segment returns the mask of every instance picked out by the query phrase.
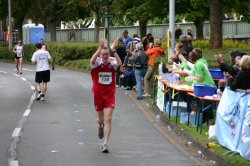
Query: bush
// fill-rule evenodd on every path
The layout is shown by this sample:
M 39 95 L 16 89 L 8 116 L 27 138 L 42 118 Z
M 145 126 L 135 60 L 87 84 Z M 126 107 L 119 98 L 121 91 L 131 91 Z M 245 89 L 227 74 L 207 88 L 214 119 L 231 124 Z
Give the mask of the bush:
M 0 47 L 0 59 L 5 60 L 13 60 L 14 58 L 14 54 L 11 49 L 10 51 L 8 48 L 8 46 L 4 46 L 6 47 Z
M 49 42 L 51 43 L 47 43 L 48 49 L 52 57 L 55 64 L 62 65 L 69 61 L 79 60 L 86 59 L 90 59 L 90 58 L 96 50 L 98 46 L 96 43 L 86 42 Z M 24 61 L 30 62 L 32 56 L 35 51 L 35 44 L 26 44 L 24 47 Z M 15 54 L 11 51 L 9 51 L 7 46 L 5 47 L 0 47 L 0 59 L 13 59 Z
M 98 45 L 94 43 L 73 42 L 57 42 L 55 43 L 48 43 L 48 49 L 50 53 L 53 58 L 53 60 L 56 64 L 63 65 L 68 61 L 76 60 L 81 59 L 89 59 L 93 54 L 96 50 Z

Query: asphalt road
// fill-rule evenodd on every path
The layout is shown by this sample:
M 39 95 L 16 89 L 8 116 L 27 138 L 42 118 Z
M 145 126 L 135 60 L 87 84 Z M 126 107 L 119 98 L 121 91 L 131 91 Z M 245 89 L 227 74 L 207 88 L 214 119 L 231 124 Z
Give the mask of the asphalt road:
M 107 154 L 100 153 L 100 149 L 102 142 L 97 135 L 96 113 L 93 106 L 93 97 L 90 91 L 92 84 L 90 74 L 86 73 L 57 69 L 51 72 L 51 81 L 48 85 L 48 91 L 45 97 L 45 101 L 35 101 L 32 89 L 32 85 L 34 85 L 35 66 L 29 65 L 24 65 L 24 70 L 22 75 L 15 75 L 14 64 L 6 63 L 0 63 L 0 149 L 0 165 L 23 166 L 154 166 L 189 166 L 202 165 L 199 161 L 188 155 L 167 140 L 164 134 L 159 133 L 154 126 L 155 122 L 149 121 L 131 97 L 132 93 L 128 91 L 117 90 L 116 107 L 113 117 L 111 138 L 109 148 L 111 153 Z

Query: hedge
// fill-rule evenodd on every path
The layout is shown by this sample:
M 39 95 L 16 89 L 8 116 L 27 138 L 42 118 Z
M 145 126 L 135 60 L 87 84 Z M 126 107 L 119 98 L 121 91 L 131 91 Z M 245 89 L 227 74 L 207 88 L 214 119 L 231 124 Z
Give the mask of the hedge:
M 98 44 L 94 43 L 72 42 L 50 42 L 52 43 L 47 43 L 48 49 L 52 57 L 54 62 L 59 65 L 64 65 L 66 62 L 71 61 L 86 59 L 89 59 L 93 54 L 96 50 L 98 46 Z M 25 61 L 29 62 L 35 50 L 35 45 L 33 44 L 26 44 L 24 47 L 25 54 L 24 57 L 24 61 Z M 14 58 L 14 54 L 13 52 L 8 50 L 8 47 L 0 47 L 0 59 L 9 60 L 15 59 Z

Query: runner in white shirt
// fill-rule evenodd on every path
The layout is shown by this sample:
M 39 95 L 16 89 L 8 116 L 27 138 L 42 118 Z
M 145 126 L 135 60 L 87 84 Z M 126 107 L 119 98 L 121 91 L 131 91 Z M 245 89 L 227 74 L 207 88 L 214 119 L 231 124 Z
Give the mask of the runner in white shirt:
M 22 41 L 20 40 L 18 40 L 18 44 L 14 46 L 16 47 L 13 48 L 13 52 L 15 53 L 15 61 L 17 72 L 17 73 L 22 74 L 22 68 L 23 58 L 24 52 L 24 48 L 22 44 Z
M 37 43 L 36 46 L 36 52 L 34 52 L 34 53 L 31 60 L 33 64 L 37 63 L 36 70 L 36 74 L 35 79 L 37 92 L 36 100 L 40 100 L 40 98 L 43 102 L 47 87 L 47 82 L 50 82 L 50 69 L 49 65 L 52 60 L 50 55 L 48 51 L 40 49 L 42 48 L 42 44 L 41 43 Z M 43 83 L 42 88 L 42 92 L 41 90 L 40 83 Z

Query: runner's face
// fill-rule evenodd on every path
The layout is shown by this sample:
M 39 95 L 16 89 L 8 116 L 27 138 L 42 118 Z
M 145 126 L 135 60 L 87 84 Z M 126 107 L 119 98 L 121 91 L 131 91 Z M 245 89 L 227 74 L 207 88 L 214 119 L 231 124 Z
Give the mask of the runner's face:
M 106 63 L 107 63 L 110 56 L 109 51 L 105 49 L 102 49 L 101 52 L 101 57 L 103 62 Z

